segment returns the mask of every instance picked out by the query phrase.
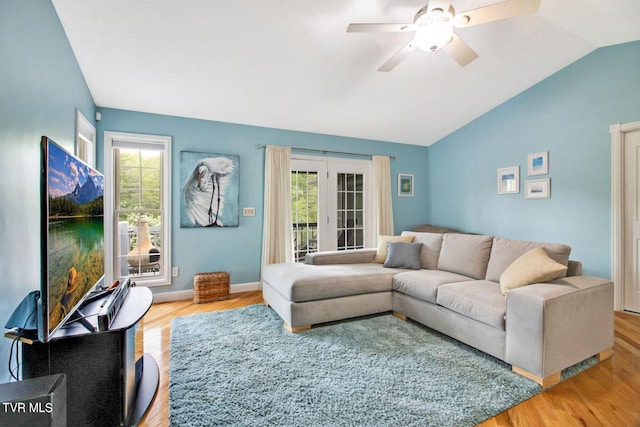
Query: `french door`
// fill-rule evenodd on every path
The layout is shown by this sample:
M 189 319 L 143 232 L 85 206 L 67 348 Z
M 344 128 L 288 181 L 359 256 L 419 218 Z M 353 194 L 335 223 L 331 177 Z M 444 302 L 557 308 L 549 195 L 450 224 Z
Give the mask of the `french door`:
M 370 193 L 371 183 L 371 161 L 345 159 L 306 157 L 293 158 L 291 163 L 292 199 L 292 226 L 294 261 L 303 261 L 307 253 L 330 250 L 343 250 L 370 247 L 375 246 L 375 235 L 372 236 L 373 227 L 371 217 L 372 210 Z

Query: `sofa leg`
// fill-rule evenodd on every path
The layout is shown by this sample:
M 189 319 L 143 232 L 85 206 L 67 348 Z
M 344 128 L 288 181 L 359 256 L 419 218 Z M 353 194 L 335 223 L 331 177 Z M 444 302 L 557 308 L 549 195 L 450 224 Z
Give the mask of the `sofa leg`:
M 515 366 L 512 366 L 512 371 L 539 384 L 543 388 L 547 388 L 553 386 L 561 381 L 561 372 L 554 373 L 546 377 L 540 377 L 533 374 L 529 372 Z
M 533 381 L 542 386 L 540 387 L 547 388 L 553 386 L 561 381 L 561 371 L 543 378 L 535 375 L 529 372 L 515 366 L 512 366 L 512 371 Z M 613 356 L 613 348 L 609 348 L 604 350 L 596 355 L 599 361 L 603 361 Z
M 597 357 L 599 361 L 603 361 L 613 356 L 613 349 L 611 348 L 609 348 L 597 354 L 596 357 Z
M 287 322 L 284 322 L 284 327 L 292 333 L 296 333 L 307 330 L 311 329 L 311 325 L 306 325 L 293 327 L 288 324 Z
M 399 312 L 395 312 L 395 311 L 391 314 L 396 317 L 404 321 L 408 320 L 407 319 L 407 316 L 404 314 Z

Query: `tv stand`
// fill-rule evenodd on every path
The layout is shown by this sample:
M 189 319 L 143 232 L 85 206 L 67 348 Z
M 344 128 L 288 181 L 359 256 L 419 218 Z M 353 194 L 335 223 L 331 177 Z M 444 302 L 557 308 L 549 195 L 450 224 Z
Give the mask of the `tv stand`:
M 36 340 L 22 340 L 22 379 L 62 373 L 67 375 L 67 415 L 68 425 L 117 426 L 137 425 L 155 397 L 159 381 L 159 370 L 156 362 L 150 354 L 143 354 L 140 340 L 136 340 L 136 331 L 141 335 L 140 322 L 150 307 L 153 299 L 151 291 L 144 287 L 133 287 L 129 292 L 121 308 L 108 330 L 91 332 L 78 322 L 73 322 L 56 331 L 49 342 L 43 343 Z M 83 312 L 91 319 L 97 316 L 104 299 L 98 299 L 83 306 Z
M 87 329 L 91 332 L 95 332 L 98 330 L 97 326 L 92 323 L 88 318 L 80 309 L 75 309 L 77 310 L 73 311 L 66 323 L 79 322 Z

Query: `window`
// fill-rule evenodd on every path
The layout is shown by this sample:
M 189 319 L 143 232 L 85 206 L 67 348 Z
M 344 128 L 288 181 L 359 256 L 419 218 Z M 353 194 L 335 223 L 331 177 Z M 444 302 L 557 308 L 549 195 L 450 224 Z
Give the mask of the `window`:
M 89 165 L 95 168 L 96 146 L 95 142 L 96 136 L 96 129 L 79 110 L 76 110 L 76 156 Z
M 366 196 L 365 190 L 369 186 L 371 165 L 370 161 L 302 156 L 291 159 L 292 201 L 292 221 L 294 260 L 298 262 L 304 261 L 306 254 L 326 250 L 347 250 L 374 246 L 376 238 L 371 218 L 371 198 Z
M 107 250 L 107 272 L 112 275 L 106 277 L 108 283 L 127 275 L 139 284 L 151 286 L 170 284 L 171 253 L 170 238 L 170 175 L 170 137 L 109 132 L 105 132 L 105 179 L 111 184 L 105 196 L 105 223 L 110 225 L 111 233 L 104 237 Z

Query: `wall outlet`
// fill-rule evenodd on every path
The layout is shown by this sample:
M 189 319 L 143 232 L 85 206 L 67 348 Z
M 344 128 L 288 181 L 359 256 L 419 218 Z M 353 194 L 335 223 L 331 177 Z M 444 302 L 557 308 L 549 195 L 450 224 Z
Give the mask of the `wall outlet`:
M 173 277 L 178 277 L 179 275 L 179 268 L 177 267 L 173 267 L 171 271 L 172 278 Z
M 255 208 L 251 207 L 247 207 L 243 208 L 243 216 L 255 216 Z

